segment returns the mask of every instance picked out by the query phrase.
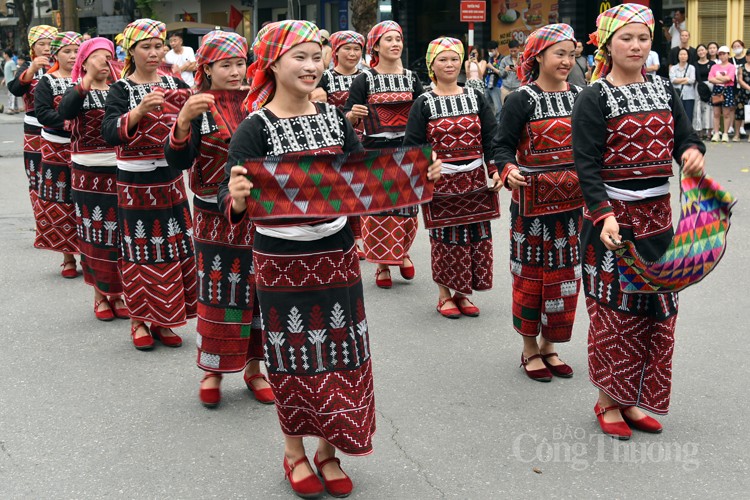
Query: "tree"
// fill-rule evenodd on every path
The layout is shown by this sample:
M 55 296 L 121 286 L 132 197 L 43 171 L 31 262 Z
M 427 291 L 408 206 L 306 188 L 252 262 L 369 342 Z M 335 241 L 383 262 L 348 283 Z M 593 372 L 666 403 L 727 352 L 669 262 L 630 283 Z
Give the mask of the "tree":
M 18 28 L 20 47 L 23 52 L 29 52 L 30 48 L 28 45 L 28 40 L 26 35 L 34 15 L 34 0 L 15 0 L 14 4 L 15 6 L 15 13 L 19 20 L 17 24 Z
M 377 0 L 352 0 L 350 4 L 352 13 L 352 24 L 354 30 L 366 36 L 372 27 L 376 24 L 377 18 L 378 3 Z

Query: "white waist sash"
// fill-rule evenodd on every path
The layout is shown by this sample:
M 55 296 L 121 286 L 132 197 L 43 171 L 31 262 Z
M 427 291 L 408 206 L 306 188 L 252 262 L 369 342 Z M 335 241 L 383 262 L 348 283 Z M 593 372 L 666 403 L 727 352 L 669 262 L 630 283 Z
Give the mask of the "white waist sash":
M 147 172 L 155 170 L 156 168 L 167 167 L 168 165 L 166 159 L 150 160 L 125 160 L 117 159 L 117 168 L 125 171 L 136 172 Z
M 442 163 L 441 174 L 452 174 L 466 172 L 474 170 L 482 166 L 483 164 L 483 159 L 478 158 L 467 164 L 462 165 L 458 165 L 449 163 Z
M 70 137 L 63 137 L 47 132 L 43 129 L 41 133 L 41 137 L 49 142 L 60 144 L 70 144 Z
M 341 230 L 347 222 L 347 217 L 343 216 L 332 221 L 314 225 L 280 226 L 256 226 L 256 231 L 263 235 L 280 239 L 302 241 L 313 241 L 325 238 L 334 234 Z
M 83 166 L 92 167 L 113 167 L 118 164 L 115 152 L 100 152 L 98 153 L 71 153 L 71 158 L 72 162 Z
M 42 125 L 38 120 L 37 118 L 33 116 L 25 115 L 24 118 L 24 123 L 29 125 L 38 127 L 42 127 Z
M 655 187 L 643 190 L 638 190 L 636 191 L 618 188 L 612 186 L 605 183 L 604 185 L 609 198 L 621 201 L 637 201 L 658 196 L 662 196 L 669 193 L 670 189 L 670 185 L 667 181 L 665 184 Z

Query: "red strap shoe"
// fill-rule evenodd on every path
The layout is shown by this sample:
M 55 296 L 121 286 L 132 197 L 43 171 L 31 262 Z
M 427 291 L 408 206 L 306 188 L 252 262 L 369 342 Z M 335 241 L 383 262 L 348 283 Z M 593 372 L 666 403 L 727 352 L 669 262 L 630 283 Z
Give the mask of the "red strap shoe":
M 257 379 L 261 379 L 268 382 L 267 378 L 262 374 L 256 374 L 248 377 L 246 372 L 243 377 L 248 389 L 250 390 L 257 401 L 264 404 L 273 404 L 275 401 L 275 396 L 271 387 L 259 389 L 257 389 L 253 386 L 252 381 Z
M 167 330 L 171 331 L 171 329 L 166 328 L 162 326 L 152 323 L 151 328 L 151 332 L 154 338 L 160 341 L 164 346 L 176 348 L 182 346 L 182 338 L 176 334 L 172 331 L 173 335 L 169 336 L 164 335 L 164 331 Z
M 546 367 L 539 369 L 532 370 L 528 370 L 526 367 L 529 362 L 534 359 L 541 358 L 541 354 L 536 354 L 531 356 L 527 358 L 522 353 L 521 362 L 521 367 L 523 367 L 525 373 L 530 379 L 541 382 L 550 382 L 552 379 L 552 374 Z
M 633 407 L 627 406 L 620 406 L 622 416 L 626 423 L 631 427 L 644 432 L 657 434 L 662 432 L 663 428 L 659 421 L 647 415 L 640 419 L 636 420 L 632 419 L 627 415 L 626 410 Z
M 342 498 L 349 496 L 353 490 L 353 483 L 340 466 L 340 459 L 334 456 L 322 461 L 319 461 L 317 451 L 314 457 L 314 462 L 319 475 L 323 479 L 323 483 L 326 491 L 333 497 Z M 334 461 L 338 465 L 345 477 L 343 478 L 328 480 L 323 473 L 323 469 L 325 465 Z
M 392 288 L 392 280 L 390 275 L 390 271 L 389 267 L 384 269 L 376 269 L 375 277 L 376 279 L 376 285 L 381 288 L 388 289 Z M 388 272 L 388 277 L 381 279 L 379 275 L 385 272 Z
M 600 426 L 603 432 L 611 437 L 621 440 L 629 440 L 632 435 L 632 432 L 626 422 L 613 422 L 609 423 L 604 421 L 603 415 L 607 412 L 615 409 L 619 410 L 619 405 L 614 405 L 606 407 L 601 407 L 598 402 L 597 402 L 594 408 L 595 413 Z
M 439 299 L 436 309 L 439 314 L 446 318 L 452 319 L 456 319 L 460 318 L 461 314 L 460 310 L 456 307 L 454 307 L 443 309 L 443 306 L 449 301 L 453 301 L 452 297 L 447 297 L 449 298 Z
M 203 388 L 203 382 L 209 379 L 214 378 L 222 379 L 222 374 L 213 372 L 207 372 L 201 381 L 201 384 L 199 390 L 199 398 L 204 407 L 210 408 L 214 408 L 218 406 L 221 400 L 221 394 L 220 387 L 212 388 Z
M 114 320 L 115 316 L 111 307 L 106 297 L 102 299 L 94 302 L 94 310 L 95 316 L 98 320 L 103 321 L 110 321 Z M 99 306 L 105 302 L 109 307 L 106 309 L 100 311 Z
M 471 317 L 478 317 L 480 314 L 480 309 L 473 304 L 467 296 L 461 295 L 457 293 L 453 297 L 453 301 L 457 306 L 461 314 Z
M 559 355 L 555 352 L 546 354 L 542 354 L 542 360 L 546 366 L 554 376 L 565 378 L 572 378 L 574 372 L 572 368 L 568 365 L 561 361 L 559 361 L 563 364 L 557 366 L 553 365 L 546 360 L 557 355 L 559 360 Z
M 131 323 L 131 337 L 134 347 L 138 350 L 151 350 L 154 346 L 154 340 L 148 328 L 145 323 L 141 322 L 137 322 L 135 323 Z M 145 329 L 147 335 L 136 337 L 136 333 L 141 327 Z
M 62 269 L 61 272 L 61 277 L 68 279 L 73 279 L 78 277 L 79 273 L 76 266 L 76 260 L 71 260 L 73 261 L 68 261 L 61 264 Z
M 305 463 L 309 466 L 309 462 L 306 456 L 305 456 L 290 464 L 284 456 L 283 465 L 285 473 L 285 477 L 288 481 L 293 491 L 301 498 L 316 498 L 322 494 L 324 490 L 324 486 L 318 477 L 313 473 L 296 482 L 292 478 L 293 470 L 300 465 Z
M 123 307 L 113 307 L 114 315 L 116 318 L 125 319 L 129 319 L 130 317 L 129 311 L 121 295 L 116 296 L 110 296 L 108 299 L 111 303 L 119 301 L 123 303 Z
M 412 280 L 415 276 L 415 268 L 413 262 L 411 263 L 412 265 L 408 267 L 403 266 L 403 261 L 402 264 L 399 268 L 400 273 L 403 278 L 407 280 Z M 405 259 L 410 259 L 409 254 L 405 255 Z

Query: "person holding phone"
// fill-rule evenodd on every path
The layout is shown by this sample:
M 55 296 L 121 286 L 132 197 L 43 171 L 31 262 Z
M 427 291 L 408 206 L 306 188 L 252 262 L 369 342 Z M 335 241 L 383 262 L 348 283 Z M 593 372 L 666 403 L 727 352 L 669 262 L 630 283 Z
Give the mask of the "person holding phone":
M 481 59 L 478 48 L 474 47 L 471 51 L 467 60 L 464 65 L 466 77 L 465 87 L 474 88 L 480 92 L 484 92 L 484 82 L 482 81 L 482 77 L 485 73 L 487 69 L 487 62 Z
M 516 69 L 518 65 L 518 58 L 520 54 L 520 43 L 514 39 L 509 42 L 508 46 L 510 54 L 501 59 L 499 76 L 503 81 L 501 89 L 501 103 L 504 104 L 507 95 L 519 88 L 521 84 L 516 73 Z

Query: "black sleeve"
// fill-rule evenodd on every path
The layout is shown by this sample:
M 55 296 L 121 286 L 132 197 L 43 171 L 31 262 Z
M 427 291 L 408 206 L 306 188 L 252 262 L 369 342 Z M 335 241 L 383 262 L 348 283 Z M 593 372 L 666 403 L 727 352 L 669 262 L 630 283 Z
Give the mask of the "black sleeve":
M 572 138 L 574 162 L 580 183 L 587 206 L 591 209 L 609 201 L 601 174 L 606 143 L 607 126 L 604 109 L 603 98 L 597 85 L 585 88 L 578 96 L 573 107 L 572 120 Z
M 110 145 L 115 146 L 122 144 L 125 136 L 121 132 L 124 127 L 128 127 L 126 123 L 121 124 L 121 117 L 123 122 L 127 122 L 127 118 L 123 118 L 123 115 L 127 116 L 129 112 L 128 92 L 124 83 L 117 81 L 110 87 L 105 104 L 105 113 L 102 125 L 102 136 Z
M 195 159 L 198 157 L 201 144 L 201 123 L 204 115 L 200 115 L 191 121 L 190 128 L 190 133 L 184 142 L 180 143 L 175 142 L 174 137 L 174 129 L 176 126 L 176 121 L 172 129 L 164 146 L 165 158 L 170 167 L 181 170 L 185 170 L 191 168 Z
M 247 159 L 265 157 L 268 153 L 265 128 L 262 119 L 258 116 L 252 116 L 241 123 L 233 135 L 229 145 L 228 160 L 225 169 L 225 177 L 219 186 L 218 199 L 219 209 L 224 213 L 228 220 L 232 220 L 236 215 L 231 213 L 231 198 L 228 187 L 232 166 L 243 164 Z
M 412 72 L 413 84 L 413 98 L 415 99 L 424 93 L 424 89 L 421 82 L 419 78 L 415 72 Z
M 501 111 L 500 123 L 496 133 L 493 147 L 495 163 L 502 176 L 506 166 L 506 164 L 516 164 L 516 152 L 521 136 L 523 128 L 527 123 L 530 110 L 530 105 L 525 92 L 511 92 L 507 97 Z
M 336 111 L 339 122 L 344 127 L 344 145 L 342 149 L 346 153 L 352 153 L 365 150 L 351 123 L 345 117 L 343 111 L 337 108 Z
M 425 97 L 420 96 L 415 101 L 410 110 L 403 140 L 403 146 L 412 146 L 428 144 L 426 132 L 428 122 L 428 118 L 425 114 L 424 107 Z
M 63 96 L 58 106 L 58 114 L 64 119 L 71 120 L 77 117 L 80 113 L 88 92 L 81 89 L 80 84 L 77 84 L 70 88 L 69 88 Z
M 668 57 L 668 64 L 672 66 L 677 65 L 679 62 L 678 58 L 679 52 L 679 47 L 675 47 L 670 50 Z
M 30 83 L 25 83 L 21 82 L 20 77 L 29 67 L 30 63 L 26 62 L 20 67 L 16 71 L 14 79 L 7 84 L 8 90 L 13 96 L 21 97 L 26 94 L 30 88 Z
M 494 112 L 482 93 L 473 89 L 477 97 L 479 104 L 479 116 L 481 125 L 483 149 L 486 163 L 494 163 L 495 157 L 494 146 L 494 141 L 497 134 L 497 120 L 495 119 Z
M 354 104 L 367 105 L 368 90 L 367 75 L 363 72 L 353 80 L 352 84 L 349 90 L 349 96 L 343 108 L 344 113 L 350 112 Z
M 44 127 L 59 130 L 64 129 L 65 125 L 64 120 L 54 108 L 54 98 L 52 89 L 50 84 L 48 78 L 42 78 L 37 85 L 34 92 L 35 104 L 35 114 L 37 119 Z
M 692 147 L 696 147 L 704 155 L 706 151 L 705 144 L 699 139 L 692 125 L 692 123 L 685 111 L 681 100 L 677 95 L 673 85 L 668 81 L 663 81 L 671 95 L 671 107 L 674 120 L 674 141 L 673 158 L 679 164 L 681 164 L 683 152 Z
M 317 86 L 317 88 L 321 88 L 324 90 L 328 93 L 329 91 L 330 80 L 328 71 L 324 71 L 320 80 Z

